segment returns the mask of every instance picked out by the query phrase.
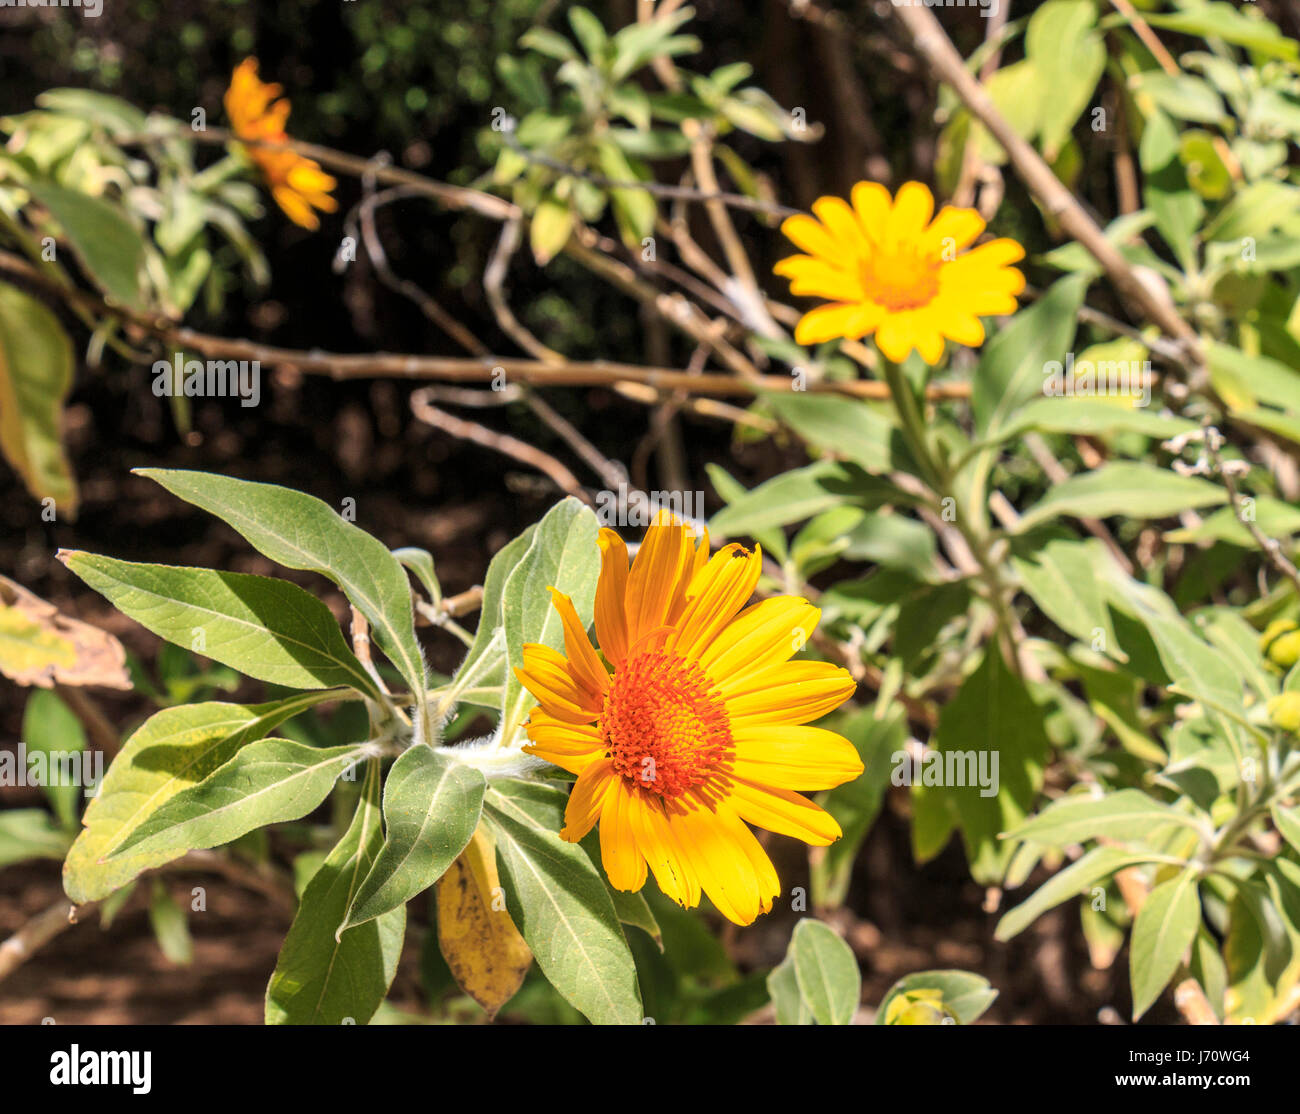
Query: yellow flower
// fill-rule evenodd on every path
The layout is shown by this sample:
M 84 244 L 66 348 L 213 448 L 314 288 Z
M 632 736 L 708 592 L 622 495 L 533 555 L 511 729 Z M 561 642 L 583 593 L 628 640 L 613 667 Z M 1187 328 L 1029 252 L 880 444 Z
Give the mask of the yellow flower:
M 934 200 L 929 188 L 918 182 L 904 183 L 894 200 L 883 185 L 860 181 L 852 190 L 852 206 L 837 197 L 823 197 L 813 204 L 813 216 L 800 214 L 783 221 L 782 232 L 805 253 L 781 260 L 773 270 L 791 280 L 791 294 L 832 300 L 804 315 L 796 327 L 795 342 L 806 346 L 837 338 L 858 339 L 874 333 L 877 346 L 888 360 L 901 364 L 915 347 L 928 364 L 937 364 L 943 355 L 945 337 L 965 346 L 978 347 L 986 336 L 980 317 L 1013 313 L 1025 284 L 1022 274 L 1009 265 L 1025 257 L 1021 245 L 1010 239 L 997 239 L 965 252 L 984 231 L 986 222 L 973 210 L 945 206 L 933 220 Z
M 780 889 L 775 869 L 747 823 L 825 846 L 842 835 L 836 820 L 796 790 L 826 790 L 859 776 L 864 768 L 852 744 L 831 731 L 807 725 L 847 700 L 856 687 L 848 672 L 827 662 L 788 661 L 814 631 L 820 612 L 801 597 L 778 597 L 746 607 L 760 576 L 761 554 L 730 543 L 710 559 L 707 535 L 697 546 L 688 528 L 664 513 L 650 527 L 629 571 L 627 548 L 615 531 L 603 528 L 598 539 L 603 560 L 594 602 L 598 654 L 568 597 L 552 589 L 552 601 L 563 623 L 565 654 L 535 643 L 526 645 L 519 680 L 540 703 L 529 718 L 527 751 L 576 774 L 560 836 L 578 842 L 599 821 L 601 856 L 610 883 L 620 891 L 639 891 L 650 869 L 663 892 L 684 907 L 697 906 L 702 890 L 728 919 L 743 926 L 770 909 Z
M 259 168 L 271 188 L 273 198 L 288 217 L 301 227 L 314 230 L 320 225 L 314 209 L 330 212 L 336 211 L 337 203 L 329 194 L 337 180 L 324 172 L 317 162 L 289 150 L 277 150 L 257 146 L 245 148 L 250 158 Z M 249 56 L 235 70 L 223 101 L 234 132 L 241 139 L 281 143 L 289 141 L 285 126 L 290 110 L 289 100 L 281 98 L 282 86 L 262 82 L 257 76 L 258 61 Z

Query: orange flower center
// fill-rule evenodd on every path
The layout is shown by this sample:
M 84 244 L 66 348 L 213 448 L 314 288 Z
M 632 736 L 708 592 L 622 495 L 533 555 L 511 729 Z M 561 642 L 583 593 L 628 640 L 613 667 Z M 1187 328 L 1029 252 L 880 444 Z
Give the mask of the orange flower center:
M 893 248 L 876 252 L 862 262 L 860 270 L 861 280 L 868 299 L 894 312 L 918 308 L 929 303 L 937 292 L 940 261 L 920 252 L 914 245 L 900 244 Z
M 725 707 L 699 665 L 670 653 L 651 650 L 629 659 L 612 677 L 599 724 L 614 770 L 634 785 L 665 798 L 675 798 L 693 788 L 709 796 L 710 785 L 729 769 L 734 748 Z

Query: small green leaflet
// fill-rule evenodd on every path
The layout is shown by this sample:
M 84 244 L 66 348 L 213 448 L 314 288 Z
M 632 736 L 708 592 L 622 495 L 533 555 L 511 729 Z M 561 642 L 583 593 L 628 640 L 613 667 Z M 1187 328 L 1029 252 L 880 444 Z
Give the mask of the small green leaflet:
M 1130 951 L 1130 976 L 1133 999 L 1133 1020 L 1140 1018 L 1150 1007 L 1173 976 L 1194 938 L 1200 923 L 1200 909 L 1196 884 L 1198 875 L 1195 868 L 1190 868 L 1157 885 L 1146 898 L 1134 923 Z
M 547 588 L 553 588 L 570 597 L 577 613 L 585 622 L 590 620 L 600 565 L 600 554 L 597 542 L 598 522 L 593 512 L 571 496 L 552 508 L 539 523 L 528 549 L 505 582 L 502 598 L 502 614 L 510 670 L 505 679 L 505 694 L 501 724 L 502 738 L 509 743 L 534 700 L 515 677 L 513 670 L 522 666 L 522 645 L 537 642 L 557 649 L 563 648 L 563 631 L 560 617 L 553 605 Z
M 384 786 L 383 811 L 387 835 L 384 845 L 354 897 L 341 931 L 357 926 L 401 906 L 436 882 L 466 847 L 478 824 L 486 785 L 481 772 L 419 743 L 406 750 L 393 764 Z
M 547 979 L 565 999 L 596 1024 L 641 1024 L 643 1017 L 634 961 L 616 917 L 604 883 L 581 847 L 563 841 L 555 832 L 538 828 L 529 812 L 493 787 L 484 800 L 484 814 L 495 836 L 508 909 Z
M 379 762 L 369 761 L 361 795 L 348 830 L 308 882 L 266 991 L 266 1023 L 271 1024 L 367 1024 L 383 1000 L 396 971 L 405 931 L 405 906 L 400 906 L 385 915 L 335 936 L 362 881 L 383 845 L 379 803 Z
M 376 538 L 347 521 L 320 499 L 275 485 L 250 482 L 212 474 L 177 470 L 137 469 L 137 473 L 155 480 L 175 495 L 223 519 L 268 558 L 289 568 L 317 572 L 333 581 L 369 621 L 375 641 L 398 669 L 418 698 L 427 690 L 423 659 L 414 632 L 413 602 L 408 578 L 398 559 Z
M 202 781 L 248 743 L 264 737 L 294 715 L 339 694 L 329 691 L 299 694 L 273 703 L 251 706 L 209 702 L 164 709 L 147 720 L 128 739 L 108 769 L 96 796 L 92 798 L 82 819 L 83 828 L 63 866 L 64 890 L 75 903 L 99 900 L 133 880 L 141 871 L 163 864 L 184 853 L 167 848 L 119 854 L 125 841 L 169 800 Z
M 346 644 L 341 629 L 326 606 L 303 589 L 286 581 L 252 575 L 122 561 L 83 552 L 59 551 L 65 565 L 122 611 L 160 637 L 264 681 L 293 688 L 316 689 L 348 684 L 373 697 L 379 696 L 375 683 Z
M 173 858 L 190 850 L 220 846 L 265 825 L 301 818 L 318 806 L 329 793 L 338 777 L 363 756 L 365 749 L 355 744 L 321 749 L 284 739 L 273 738 L 250 744 L 197 785 L 174 796 L 120 844 L 109 859 L 133 850 L 140 854 L 162 852 Z
M 860 1000 L 861 976 L 857 961 L 847 943 L 825 923 L 805 917 L 794 928 L 790 949 L 800 995 L 817 1023 L 823 1025 L 846 1025 L 851 1023 Z

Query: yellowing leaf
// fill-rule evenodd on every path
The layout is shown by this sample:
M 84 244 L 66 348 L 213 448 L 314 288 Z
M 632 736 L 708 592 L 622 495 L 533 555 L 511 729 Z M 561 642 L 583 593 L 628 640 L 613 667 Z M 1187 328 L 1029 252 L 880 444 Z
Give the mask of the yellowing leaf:
M 533 959 L 530 950 L 508 914 L 500 886 L 492 837 L 484 827 L 479 827 L 464 851 L 437 883 L 438 930 L 440 947 L 456 982 L 492 1016 L 517 992 Z
M 114 636 L 93 626 L 60 614 L 55 607 L 5 577 L 0 576 L 0 672 L 18 684 L 50 688 L 56 683 L 130 689 L 131 684 L 125 669 L 125 650 Z
M 76 487 L 61 441 L 62 405 L 71 387 L 73 375 L 72 345 L 54 314 L 45 305 L 12 286 L 0 283 L 0 452 L 18 474 L 32 495 L 39 499 L 53 498 L 61 515 L 74 519 L 77 507 Z

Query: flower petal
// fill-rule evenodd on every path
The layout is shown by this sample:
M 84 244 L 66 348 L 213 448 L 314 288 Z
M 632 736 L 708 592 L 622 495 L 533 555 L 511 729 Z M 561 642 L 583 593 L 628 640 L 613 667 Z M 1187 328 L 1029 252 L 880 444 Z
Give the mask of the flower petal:
M 743 778 L 733 778 L 728 803 L 742 819 L 758 827 L 802 840 L 810 845 L 825 846 L 840 838 L 842 832 L 836 820 L 825 810 L 797 792 L 751 784 Z
M 811 726 L 747 724 L 732 727 L 736 746 L 732 770 L 734 776 L 755 784 L 793 790 L 818 790 L 829 789 L 860 776 L 864 768 L 858 752 L 848 740 L 831 731 Z
M 600 648 L 609 662 L 617 668 L 622 665 L 628 651 L 628 632 L 624 603 L 629 573 L 628 550 L 621 537 L 613 529 L 601 528 L 597 541 L 601 551 L 601 567 L 596 590 L 594 616 L 596 632 Z
M 569 842 L 578 842 L 588 833 L 601 816 L 607 797 L 616 782 L 621 780 L 612 770 L 612 763 L 606 758 L 592 764 L 579 776 L 572 789 L 565 809 L 564 824 L 560 832 L 561 838 Z
M 828 662 L 808 661 L 793 661 L 753 673 L 736 674 L 726 686 L 719 686 L 718 693 L 725 701 L 729 719 L 736 727 L 747 723 L 800 724 L 816 720 L 842 704 L 854 694 L 857 684 L 847 670 Z

